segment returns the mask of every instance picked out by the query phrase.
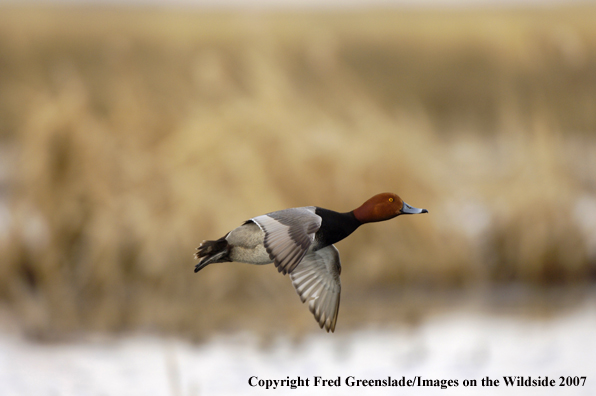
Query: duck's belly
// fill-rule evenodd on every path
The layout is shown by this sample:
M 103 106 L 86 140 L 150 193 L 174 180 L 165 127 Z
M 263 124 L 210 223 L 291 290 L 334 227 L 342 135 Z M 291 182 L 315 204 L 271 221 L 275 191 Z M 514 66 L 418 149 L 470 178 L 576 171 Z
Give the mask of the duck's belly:
M 233 261 L 238 262 L 261 265 L 265 264 L 269 264 L 273 262 L 270 258 L 268 253 L 263 245 L 258 245 L 257 247 L 251 248 L 234 247 L 230 253 L 230 257 Z
M 232 247 L 229 256 L 233 261 L 259 265 L 273 263 L 264 246 L 264 240 L 265 234 L 257 225 L 251 222 L 243 225 L 231 231 L 226 238 L 228 242 Z

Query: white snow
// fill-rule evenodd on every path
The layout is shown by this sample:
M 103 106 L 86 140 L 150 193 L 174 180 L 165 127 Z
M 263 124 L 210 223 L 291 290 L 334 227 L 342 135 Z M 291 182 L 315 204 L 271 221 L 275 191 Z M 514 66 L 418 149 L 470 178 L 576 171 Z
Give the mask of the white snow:
M 192 344 L 186 341 L 153 336 L 137 335 L 113 339 L 105 337 L 67 343 L 43 344 L 28 341 L 17 335 L 5 332 L 0 337 L 0 395 L 8 396 L 167 395 L 177 396 L 242 395 L 297 395 L 301 394 L 328 395 L 596 395 L 596 302 L 592 299 L 581 307 L 565 314 L 546 319 L 532 319 L 516 316 L 503 316 L 459 310 L 430 318 L 419 325 L 347 332 L 339 330 L 336 334 L 313 333 L 296 342 L 281 336 L 266 344 L 251 334 L 219 335 L 202 344 Z M 458 386 L 445 389 L 438 387 L 348 387 L 345 382 L 349 376 L 359 379 L 413 378 L 458 380 Z M 505 387 L 502 376 L 548 377 L 556 380 L 556 387 Z M 286 386 L 270 389 L 249 386 L 248 380 L 255 375 L 255 381 L 309 378 L 310 386 L 296 390 Z M 559 387 L 560 376 L 586 376 L 585 386 Z M 327 379 L 340 379 L 340 387 L 315 387 L 313 383 L 315 375 Z M 486 376 L 500 380 L 500 387 L 482 387 L 480 380 Z M 463 387 L 464 379 L 478 380 L 478 387 Z

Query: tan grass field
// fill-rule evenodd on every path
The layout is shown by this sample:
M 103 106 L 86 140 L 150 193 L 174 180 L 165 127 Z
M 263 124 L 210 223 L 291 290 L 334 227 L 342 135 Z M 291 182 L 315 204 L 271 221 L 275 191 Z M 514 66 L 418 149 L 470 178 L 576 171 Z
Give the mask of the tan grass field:
M 114 331 L 138 328 L 194 336 L 242 327 L 260 331 L 314 329 L 316 325 L 289 282 L 272 268 L 220 263 L 193 275 L 193 251 L 203 239 L 216 239 L 250 217 L 286 207 L 314 205 L 347 212 L 378 192 L 394 191 L 413 206 L 427 208 L 430 213 L 366 226 L 338 245 L 342 259 L 342 307 L 337 327 L 409 319 L 424 306 L 449 302 L 430 303 L 427 296 L 439 290 L 465 290 L 480 293 L 496 285 L 520 284 L 530 288 L 591 286 L 596 276 L 596 28 L 595 7 L 507 11 L 403 11 L 356 13 L 228 13 L 150 10 L 4 8 L 0 11 L 0 200 L 7 214 L 0 224 L 0 298 L 6 311 L 32 336 L 49 336 L 83 330 Z

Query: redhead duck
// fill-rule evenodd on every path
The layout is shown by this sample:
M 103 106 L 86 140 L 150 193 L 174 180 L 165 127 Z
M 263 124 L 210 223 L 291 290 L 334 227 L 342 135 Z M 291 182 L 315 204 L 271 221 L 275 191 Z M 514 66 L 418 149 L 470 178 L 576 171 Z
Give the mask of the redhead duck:
M 292 282 L 303 303 L 309 301 L 309 308 L 321 328 L 334 332 L 338 314 L 341 287 L 340 280 L 341 267 L 338 251 L 333 244 L 345 238 L 357 229 L 361 224 L 388 220 L 403 214 L 429 213 L 426 209 L 419 209 L 406 204 L 398 195 L 391 193 L 382 193 L 372 197 L 354 211 L 342 213 L 313 206 L 286 209 L 255 217 L 247 221 L 218 240 L 203 241 L 197 249 L 195 258 L 200 260 L 195 267 L 195 273 L 210 264 L 233 261 L 259 265 L 273 263 L 280 273 L 289 274 Z

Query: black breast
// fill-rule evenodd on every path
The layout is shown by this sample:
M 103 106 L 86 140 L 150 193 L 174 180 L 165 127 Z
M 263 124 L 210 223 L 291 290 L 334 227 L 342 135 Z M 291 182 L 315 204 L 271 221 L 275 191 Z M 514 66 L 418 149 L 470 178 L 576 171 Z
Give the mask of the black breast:
M 315 235 L 315 243 L 319 244 L 319 249 L 337 242 L 345 238 L 358 228 L 362 223 L 358 221 L 352 212 L 340 213 L 330 210 L 316 207 L 315 213 L 322 218 L 321 226 Z

